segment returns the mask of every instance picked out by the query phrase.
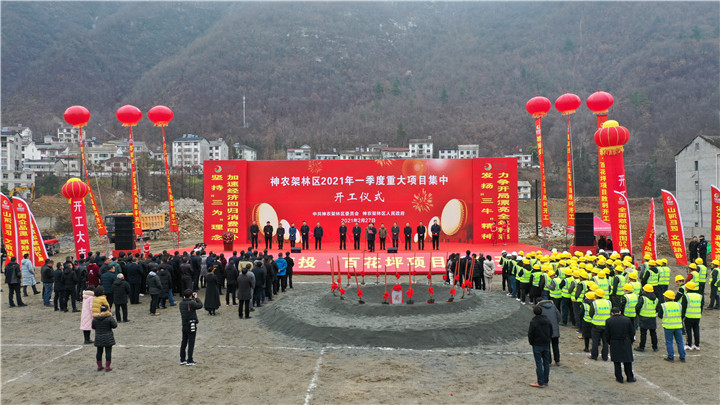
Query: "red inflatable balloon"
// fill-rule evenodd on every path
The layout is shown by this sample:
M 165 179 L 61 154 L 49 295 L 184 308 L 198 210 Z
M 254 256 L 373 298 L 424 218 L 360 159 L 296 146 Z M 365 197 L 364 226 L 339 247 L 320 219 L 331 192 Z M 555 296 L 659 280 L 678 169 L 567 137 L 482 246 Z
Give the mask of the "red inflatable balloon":
M 64 114 L 64 118 L 68 124 L 76 128 L 86 126 L 90 118 L 90 113 L 88 109 L 82 106 L 74 105 L 68 108 L 67 108 Z
M 125 126 L 133 126 L 137 125 L 142 118 L 142 112 L 137 107 L 130 105 L 126 105 L 116 110 L 116 118 Z

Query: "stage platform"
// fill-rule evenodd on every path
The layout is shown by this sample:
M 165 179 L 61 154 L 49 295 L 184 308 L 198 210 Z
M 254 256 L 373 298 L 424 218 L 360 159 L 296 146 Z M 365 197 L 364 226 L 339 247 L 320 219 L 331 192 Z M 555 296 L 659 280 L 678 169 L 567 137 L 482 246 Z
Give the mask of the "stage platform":
M 397 273 L 405 275 L 414 270 L 418 276 L 432 271 L 433 275 L 445 273 L 445 265 L 447 257 L 453 253 L 460 253 L 463 257 L 468 249 L 474 254 L 491 255 L 496 263 L 503 249 L 510 252 L 545 250 L 535 246 L 519 243 L 510 243 L 506 245 L 450 243 L 442 243 L 439 250 L 430 250 L 431 243 L 426 243 L 426 249 L 422 251 L 417 250 L 417 244 L 413 244 L 413 250 L 405 250 L 400 248 L 397 253 L 389 253 L 385 250 L 371 253 L 363 250 L 338 250 L 336 242 L 320 251 L 312 249 L 304 250 L 300 253 L 290 254 L 295 262 L 293 274 L 301 274 L 330 275 L 332 262 L 333 271 L 337 272 L 339 263 L 340 272 L 347 274 L 348 270 L 352 273 L 354 268 L 359 278 L 364 270 L 366 278 L 379 276 L 383 276 L 385 271 L 390 275 Z M 223 253 L 228 258 L 232 256 L 232 251 L 224 251 L 222 244 L 207 246 L 206 253 Z M 274 247 L 268 251 L 275 257 L 281 252 L 290 252 L 289 244 L 285 244 L 282 251 Z M 247 249 L 251 245 L 235 243 L 235 250 L 239 252 Z M 194 247 L 188 247 L 179 251 L 190 251 Z M 264 244 L 260 244 L 260 251 L 264 250 Z M 495 273 L 500 273 L 499 267 Z

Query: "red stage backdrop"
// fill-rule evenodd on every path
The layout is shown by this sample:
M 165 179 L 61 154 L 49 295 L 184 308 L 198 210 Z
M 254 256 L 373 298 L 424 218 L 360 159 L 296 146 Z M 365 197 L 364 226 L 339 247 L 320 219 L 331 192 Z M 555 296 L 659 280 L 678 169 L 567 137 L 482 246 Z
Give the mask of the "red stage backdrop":
M 420 220 L 429 229 L 425 238 L 430 239 L 430 227 L 435 218 L 442 227 L 441 240 L 455 242 L 490 243 L 492 221 L 508 221 L 511 229 L 509 242 L 518 242 L 518 211 L 517 162 L 515 158 L 480 158 L 459 160 L 423 159 L 300 161 L 204 161 L 204 241 L 209 245 L 221 244 L 223 231 L 231 231 L 242 244 L 235 248 L 242 249 L 249 241 L 248 228 L 255 219 L 261 229 L 268 220 L 276 230 L 280 222 L 287 229 L 292 222 L 299 229 L 304 219 L 313 230 L 318 221 L 324 229 L 323 241 L 338 241 L 340 221 L 344 221 L 350 230 L 356 221 L 365 229 L 370 222 L 390 228 L 396 221 L 402 229 L 408 221 L 414 234 Z

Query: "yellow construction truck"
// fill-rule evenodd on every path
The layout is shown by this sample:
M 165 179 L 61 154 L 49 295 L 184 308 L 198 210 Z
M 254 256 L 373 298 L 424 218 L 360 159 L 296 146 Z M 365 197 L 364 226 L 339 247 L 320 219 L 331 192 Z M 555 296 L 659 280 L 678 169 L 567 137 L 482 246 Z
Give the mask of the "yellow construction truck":
M 166 216 L 164 212 L 160 214 L 141 214 L 141 225 L 143 232 L 142 239 L 159 239 L 161 230 L 165 227 Z M 115 243 L 116 230 L 115 223 L 117 217 L 133 217 L 132 212 L 130 211 L 115 211 L 111 214 L 105 216 L 105 224 L 110 243 Z

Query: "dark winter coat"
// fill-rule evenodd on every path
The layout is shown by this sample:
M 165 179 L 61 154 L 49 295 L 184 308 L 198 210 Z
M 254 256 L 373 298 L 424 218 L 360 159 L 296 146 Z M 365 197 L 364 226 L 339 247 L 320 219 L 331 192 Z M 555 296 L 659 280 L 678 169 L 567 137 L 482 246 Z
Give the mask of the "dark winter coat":
M 115 273 L 110 271 L 107 271 L 100 276 L 100 282 L 106 294 L 112 294 L 112 286 L 117 277 Z
M 606 320 L 606 325 L 604 333 L 610 347 L 611 361 L 616 362 L 633 362 L 633 357 L 632 348 L 635 332 L 634 326 L 631 319 L 621 315 L 613 315 Z
M 162 293 L 165 294 L 169 291 L 172 286 L 172 276 L 169 271 L 165 268 L 161 267 L 160 272 L 159 270 L 158 276 L 161 282 L 162 289 Z
M 148 275 L 147 280 L 147 285 L 148 291 L 150 295 L 160 295 L 162 291 L 162 284 L 157 274 L 151 271 Z
M 196 311 L 203 308 L 203 304 L 199 298 L 194 299 L 190 298 L 183 298 L 183 300 L 178 304 L 181 315 L 182 329 L 185 332 L 189 332 L 190 328 L 190 321 L 198 322 Z
M 135 262 L 127 264 L 126 269 L 127 275 L 126 279 L 128 283 L 135 284 L 142 284 L 142 272 L 141 267 L 138 263 Z
M 15 262 L 9 262 L 5 267 L 5 284 L 20 284 L 22 281 L 22 272 L 19 265 Z
M 56 293 L 62 292 L 64 289 L 63 280 L 62 282 L 63 276 L 63 271 L 60 269 L 56 269 L 53 273 L 53 277 L 54 283 L 53 288 Z
M 255 267 L 251 270 L 255 276 L 255 286 L 256 290 L 257 288 L 261 289 L 265 287 L 266 279 L 266 272 L 263 266 L 253 266 Z
M 543 314 L 534 316 L 530 323 L 528 334 L 528 341 L 531 346 L 549 346 L 551 342 L 552 332 L 553 332 L 551 323 Z
M 53 270 L 52 266 L 46 264 L 41 267 L 41 281 L 44 283 L 53 283 L 54 281 L 53 274 Z
M 63 271 L 63 285 L 66 290 L 75 289 L 78 281 L 77 275 L 71 266 L 67 266 Z
M 220 308 L 220 300 L 218 284 L 217 276 L 213 273 L 209 273 L 205 278 L 206 282 L 205 308 L 211 310 Z
M 545 300 L 547 301 L 542 301 L 538 304 L 542 310 L 542 315 L 546 316 L 550 322 L 552 326 L 552 337 L 555 338 L 559 337 L 559 324 L 561 320 L 561 315 L 557 308 L 551 300 Z
M 128 300 L 128 296 L 130 293 L 130 284 L 123 279 L 117 278 L 113 283 L 113 304 L 120 305 L 127 304 Z
M 225 275 L 227 279 L 227 284 L 229 289 L 231 285 L 237 285 L 237 279 L 239 275 L 239 272 L 234 263 L 235 262 L 232 262 L 227 265 L 225 272 Z
M 106 347 L 115 345 L 114 335 L 112 329 L 117 328 L 117 323 L 109 311 L 101 313 L 99 316 L 93 318 L 92 327 L 95 331 L 95 336 L 94 345 L 97 347 Z
M 253 297 L 253 291 L 254 287 L 253 284 L 253 280 L 249 277 L 247 273 L 245 274 L 240 274 L 237 279 L 236 284 L 237 282 L 237 294 L 239 300 L 251 300 Z

